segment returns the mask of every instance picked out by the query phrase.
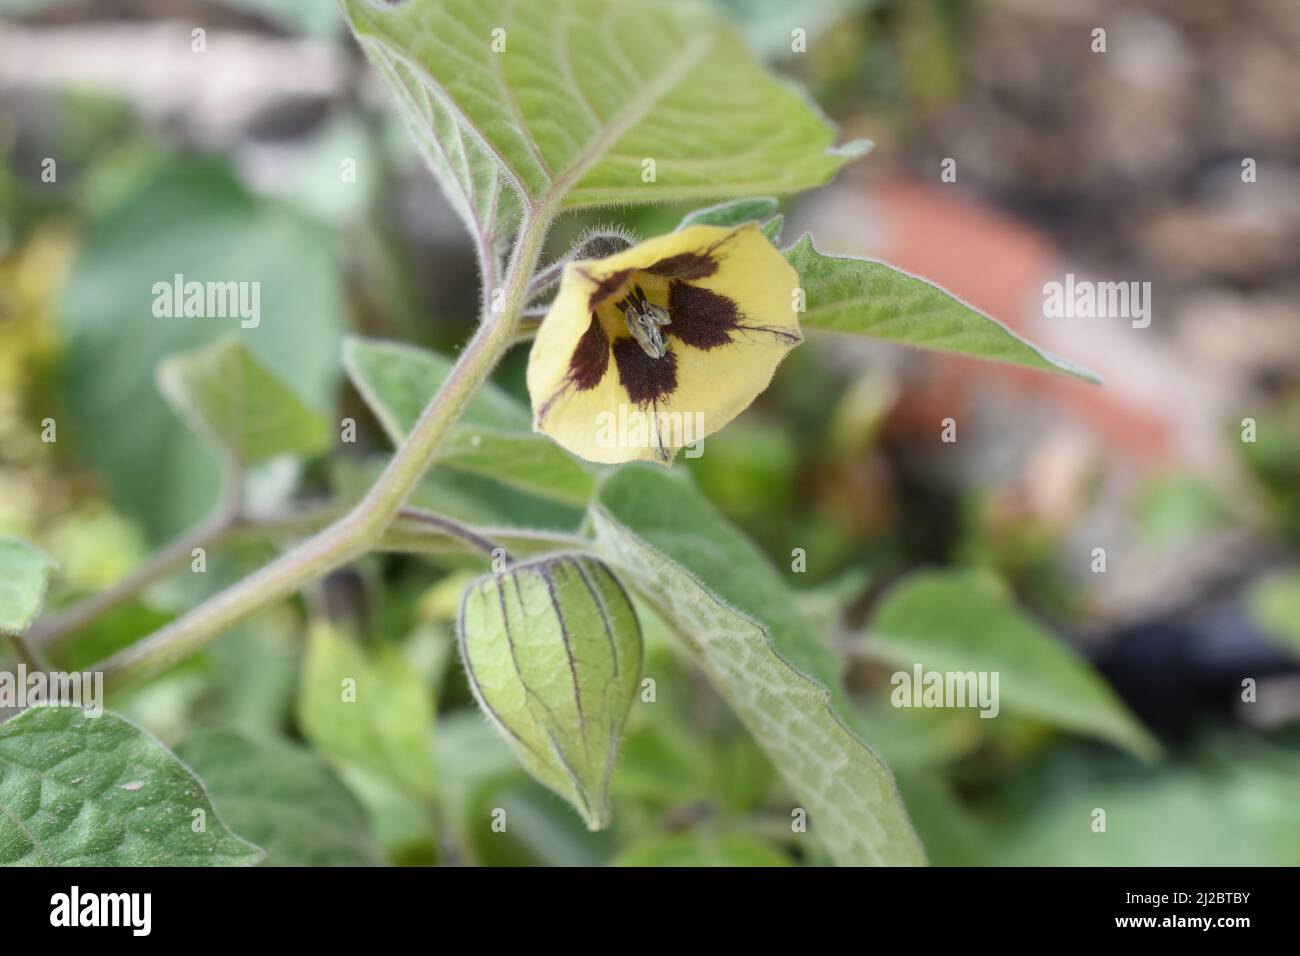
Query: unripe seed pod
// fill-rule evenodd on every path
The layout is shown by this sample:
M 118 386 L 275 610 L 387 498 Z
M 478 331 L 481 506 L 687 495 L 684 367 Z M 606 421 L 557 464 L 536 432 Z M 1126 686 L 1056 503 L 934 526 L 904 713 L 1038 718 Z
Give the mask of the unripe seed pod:
M 642 664 L 642 640 L 638 619 L 625 590 L 603 562 L 581 555 L 554 555 L 518 564 L 503 572 L 487 575 L 469 584 L 462 597 L 458 630 L 459 651 L 476 699 L 533 777 L 569 801 L 593 831 L 604 828 L 609 822 L 608 793 L 610 776 L 622 729 L 637 692 Z

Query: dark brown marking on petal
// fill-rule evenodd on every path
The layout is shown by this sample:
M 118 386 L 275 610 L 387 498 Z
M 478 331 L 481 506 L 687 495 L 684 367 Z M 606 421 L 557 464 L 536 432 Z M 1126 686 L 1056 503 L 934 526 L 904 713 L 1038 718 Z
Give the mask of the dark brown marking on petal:
M 670 286 L 668 310 L 672 321 L 665 329 L 667 334 L 676 337 L 685 344 L 705 351 L 732 342 L 730 332 L 740 326 L 741 317 L 735 301 L 718 293 L 675 280 Z
M 620 381 L 634 404 L 644 406 L 671 395 L 677 386 L 677 366 L 676 355 L 670 350 L 661 358 L 656 359 L 645 352 L 633 337 L 615 339 L 613 351 Z
M 593 388 L 603 379 L 607 371 L 609 362 L 609 339 L 595 312 L 592 312 L 589 326 L 579 340 L 570 361 L 567 378 L 577 389 L 586 391 Z
M 598 279 L 589 272 L 583 271 L 585 277 L 596 284 L 596 288 L 589 295 L 588 309 L 593 311 L 621 290 L 635 270 L 630 268 L 614 272 L 604 278 Z
M 590 325 L 580 338 L 570 359 L 568 371 L 560 385 L 540 406 L 535 413 L 535 427 L 541 427 L 555 402 L 574 388 L 583 391 L 595 388 L 605 377 L 609 364 L 609 337 L 593 311 Z
M 676 254 L 662 259 L 643 270 L 658 277 L 692 281 L 708 277 L 716 273 L 719 267 L 719 258 L 717 250 L 736 236 L 738 231 L 733 231 L 704 249 L 690 252 Z
M 696 252 L 688 252 L 679 254 L 660 260 L 643 270 L 657 276 L 670 279 L 697 280 L 713 275 L 718 270 L 718 261 L 707 254 Z
M 669 311 L 672 321 L 665 329 L 667 335 L 674 335 L 683 343 L 705 351 L 734 341 L 734 332 L 759 333 L 771 336 L 784 344 L 797 345 L 804 339 L 797 329 L 766 325 L 749 325 L 733 300 L 719 293 L 682 282 L 672 282 L 669 291 Z

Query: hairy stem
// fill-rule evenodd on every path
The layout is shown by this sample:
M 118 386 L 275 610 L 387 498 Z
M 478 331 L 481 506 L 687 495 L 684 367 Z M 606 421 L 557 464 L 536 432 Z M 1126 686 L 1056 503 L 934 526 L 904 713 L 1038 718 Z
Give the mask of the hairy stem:
M 486 307 L 483 320 L 440 389 L 369 492 L 350 513 L 250 576 L 229 587 L 150 636 L 108 659 L 101 666 L 107 679 L 115 681 L 147 675 L 191 654 L 246 616 L 281 599 L 379 545 L 386 530 L 416 483 L 429 467 L 440 442 L 513 341 L 518 317 L 527 301 L 527 290 L 550 224 L 558 208 L 558 200 L 547 200 L 528 212 L 521 225 L 507 274 L 503 308 L 497 313 Z
M 469 527 L 451 519 L 423 509 L 406 507 L 399 512 L 401 516 L 419 524 L 427 525 L 444 534 L 462 541 L 489 556 L 500 553 L 508 563 L 512 560 L 509 554 L 500 545 Z
M 107 588 L 84 599 L 66 610 L 43 619 L 32 628 L 29 637 L 34 646 L 51 645 L 132 599 L 146 588 L 189 561 L 195 548 L 214 548 L 228 537 L 232 529 L 231 524 L 209 521 L 187 532 L 161 548 L 126 577 Z
M 567 263 L 568 259 L 562 259 L 551 264 L 540 271 L 533 278 L 530 283 L 527 296 L 529 302 L 535 299 L 560 280 L 564 267 Z

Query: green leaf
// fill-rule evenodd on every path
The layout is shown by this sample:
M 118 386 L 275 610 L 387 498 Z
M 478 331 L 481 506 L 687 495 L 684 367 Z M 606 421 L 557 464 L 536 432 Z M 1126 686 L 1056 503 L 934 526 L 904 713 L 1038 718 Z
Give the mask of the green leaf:
M 1077 866 L 1160 867 L 1300 866 L 1300 845 L 1293 836 L 1300 828 L 1300 768 L 1291 752 L 1264 758 L 1243 750 L 1244 740 L 1236 740 L 1232 760 L 1212 761 L 1206 766 L 1179 767 L 1162 774 L 1109 780 L 1105 773 L 1058 773 L 1055 779 L 1035 780 L 1034 805 L 1011 816 L 1017 823 L 988 844 L 993 853 L 981 861 L 984 865 L 1073 867 Z M 1095 832 L 1091 825 L 1097 808 L 1106 810 L 1106 832 Z
M 676 228 L 680 230 L 696 225 L 711 225 L 723 227 L 737 226 L 749 222 L 766 222 L 777 212 L 778 202 L 772 197 L 753 197 L 734 200 L 695 210 L 685 216 Z
M 815 249 L 810 235 L 806 234 L 785 254 L 799 274 L 806 301 L 800 324 L 808 328 L 863 335 L 892 342 L 1067 373 L 1093 383 L 1101 381 L 1093 373 L 1047 353 L 1013 333 L 1006 327 L 928 282 L 878 262 L 851 257 L 822 254 Z
M 463 422 L 455 427 L 439 449 L 435 460 L 437 464 L 494 478 L 505 484 L 550 500 L 581 507 L 590 501 L 596 485 L 592 469 L 562 449 L 546 436 L 530 433 L 504 431 Z
M 283 733 L 290 726 L 297 694 L 303 644 L 296 620 L 271 613 L 246 620 L 209 645 L 204 654 L 208 675 L 200 718 L 201 722 L 241 728 L 258 735 Z M 134 634 L 149 633 L 153 628 L 140 628 Z
M 614 866 L 637 867 L 779 867 L 791 865 L 791 860 L 763 841 L 743 835 L 718 835 L 705 832 L 690 832 L 657 836 L 634 843 L 621 853 L 613 862 Z
M 361 45 L 408 106 L 438 144 L 445 142 L 446 168 L 458 161 L 468 140 L 482 146 L 526 200 L 560 199 L 570 207 L 793 192 L 824 184 L 858 148 L 835 150 L 833 129 L 803 98 L 762 69 L 733 31 L 703 6 L 635 0 L 560 0 L 546 4 L 475 0 L 412 0 L 394 7 L 381 7 L 365 0 L 343 0 L 345 12 Z M 497 185 L 486 181 L 480 155 L 467 156 L 451 194 L 455 203 L 485 209 Z M 655 161 L 654 182 L 643 182 L 643 159 Z
M 460 423 L 453 428 L 438 452 L 436 463 L 450 468 L 488 476 L 518 489 L 567 504 L 586 505 L 595 490 L 593 469 L 569 454 L 545 436 L 531 431 L 531 416 L 527 407 L 490 383 L 477 392 Z M 427 403 L 441 387 L 454 363 L 435 353 L 399 343 L 350 338 L 344 342 L 343 363 L 352 382 L 365 399 L 395 445 L 403 441 Z
M 253 865 L 261 859 L 262 851 L 233 833 L 219 818 L 200 779 L 156 739 L 112 712 L 89 718 L 77 708 L 38 706 L 0 726 L 0 865 L 169 866 Z
M 773 243 L 778 241 L 785 217 L 777 212 L 778 205 L 776 200 L 770 197 L 754 197 L 728 201 L 693 211 L 684 217 L 677 227 L 678 231 L 694 225 L 705 224 L 725 227 L 736 226 L 750 222 L 761 222 L 761 232 Z
M 343 343 L 343 364 L 353 384 L 361 393 L 391 439 L 399 443 L 415 424 L 427 403 L 439 390 L 454 366 L 451 360 L 437 353 L 404 343 L 348 336 Z M 477 425 L 503 430 L 530 430 L 532 421 L 527 407 L 499 388 L 488 383 L 473 396 L 462 418 Z
M 774 244 L 779 241 L 784 222 L 784 215 L 779 213 L 761 225 L 761 230 L 766 237 Z
M 716 797 L 717 781 L 711 778 L 710 754 L 707 742 L 697 727 L 683 727 L 684 722 L 671 712 L 667 718 L 642 721 L 627 732 L 620 747 L 612 784 L 616 797 L 629 797 L 664 808 L 706 801 Z M 646 674 L 654 674 L 658 684 L 666 684 L 655 670 L 647 669 Z M 656 700 L 656 713 L 661 708 Z
M 975 866 L 988 864 L 991 854 L 985 830 L 953 791 L 953 784 L 943 773 L 934 771 L 904 771 L 896 765 L 899 785 L 918 832 L 922 838 L 930 859 L 935 866 Z
M 481 866 L 497 867 L 504 866 L 587 867 L 604 866 L 616 850 L 618 840 L 612 830 L 590 832 L 567 805 L 542 786 L 530 780 L 526 783 L 499 789 L 485 795 L 490 802 L 479 808 L 480 819 L 487 825 L 480 827 L 474 848 Z M 499 807 L 508 825 L 504 834 L 492 830 L 493 814 Z
M 437 776 L 438 803 L 444 819 L 461 844 L 469 845 L 475 834 L 490 825 L 490 809 L 482 806 L 482 796 L 503 784 L 517 784 L 527 779 L 523 769 L 497 731 L 473 709 L 455 710 L 440 720 L 435 749 Z
M 359 41 L 376 70 L 395 94 L 406 128 L 454 210 L 471 231 L 482 238 L 485 247 L 492 248 L 508 232 L 519 217 L 519 199 L 509 179 L 487 145 L 428 73 L 412 60 L 404 48 L 363 34 L 354 23 Z
M 219 490 L 219 473 L 210 454 L 158 397 L 154 369 L 171 353 L 190 350 L 232 334 L 315 408 L 331 408 L 337 392 L 339 340 L 346 320 L 333 236 L 272 202 L 254 197 L 220 165 L 189 161 L 164 168 L 90 226 L 65 290 L 60 310 L 69 337 L 62 372 L 70 426 L 60 419 L 60 448 L 66 435 L 80 460 L 103 474 L 107 492 L 118 509 L 141 522 L 155 539 L 171 536 L 210 514 Z M 257 327 L 242 328 L 239 318 L 158 317 L 153 313 L 155 283 L 172 283 L 177 273 L 187 282 L 260 282 L 260 319 Z M 158 475 L 167 475 L 167 495 L 159 494 Z
M 1285 571 L 1270 575 L 1252 584 L 1246 592 L 1246 603 L 1249 615 L 1257 627 L 1281 646 L 1294 653 L 1300 653 L 1300 571 Z
M 495 729 L 475 711 L 459 709 L 440 720 L 436 747 L 438 771 L 439 809 L 447 831 L 469 862 L 478 865 L 602 865 L 610 852 L 611 832 L 590 833 L 564 802 L 528 778 L 516 757 Z M 495 811 L 505 811 L 507 824 L 504 834 L 494 827 Z
M 329 448 L 330 430 L 324 417 L 308 405 L 235 338 L 227 337 L 197 350 L 169 357 L 158 368 L 159 389 L 183 421 L 216 451 L 228 454 L 242 464 L 253 465 L 280 454 L 299 454 L 309 458 Z
M 177 749 L 177 755 L 202 776 L 217 810 L 231 825 L 265 850 L 264 866 L 367 866 L 381 863 L 380 853 L 369 833 L 365 810 L 326 762 L 306 749 L 270 738 L 257 738 L 234 728 L 215 727 L 192 732 Z
M 430 690 L 396 648 L 382 645 L 373 656 L 366 655 L 357 643 L 343 636 L 319 621 L 310 630 L 297 711 L 304 735 L 330 757 L 343 762 L 356 764 L 378 773 L 407 792 L 426 798 L 434 793 L 434 775 L 430 740 L 434 717 Z
M 1086 661 L 1018 610 L 988 579 L 972 572 L 925 572 L 911 576 L 887 594 L 868 627 L 873 650 L 910 674 L 918 663 L 926 672 L 998 672 L 1000 708 L 1030 716 L 1064 729 L 1109 741 L 1146 760 L 1158 756 L 1160 747 Z
M 333 760 L 339 773 L 351 791 L 365 807 L 371 829 L 387 861 L 394 865 L 432 865 L 437 859 L 438 834 L 435 819 L 426 796 L 416 795 L 392 782 L 391 778 L 356 762 Z
M 924 858 L 887 767 L 852 731 L 840 688 L 838 659 L 821 645 L 797 611 L 792 593 L 762 555 L 684 479 L 659 469 L 633 466 L 616 471 L 603 483 L 590 514 L 597 547 L 604 559 L 626 571 L 623 581 L 643 594 L 696 653 L 703 668 L 768 755 L 808 815 L 810 832 L 818 836 L 835 861 L 843 865 L 924 863 Z
M 33 546 L 18 538 L 0 538 L 0 633 L 19 635 L 25 632 L 42 610 L 47 586 L 55 565 L 51 559 Z

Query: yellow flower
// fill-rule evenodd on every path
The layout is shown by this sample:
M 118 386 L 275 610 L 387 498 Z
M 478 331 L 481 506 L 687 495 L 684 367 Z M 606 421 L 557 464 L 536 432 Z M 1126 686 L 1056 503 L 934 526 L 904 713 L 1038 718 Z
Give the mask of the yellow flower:
M 799 276 L 754 224 L 737 228 L 697 225 L 649 240 L 603 259 L 567 263 L 558 295 L 540 327 L 530 355 L 527 379 L 534 412 L 534 426 L 577 455 L 594 462 L 615 463 L 641 459 L 670 463 L 679 449 L 714 433 L 745 409 L 768 384 L 783 355 L 802 340 L 794 305 Z

